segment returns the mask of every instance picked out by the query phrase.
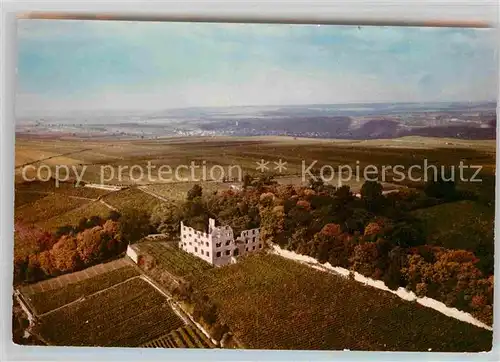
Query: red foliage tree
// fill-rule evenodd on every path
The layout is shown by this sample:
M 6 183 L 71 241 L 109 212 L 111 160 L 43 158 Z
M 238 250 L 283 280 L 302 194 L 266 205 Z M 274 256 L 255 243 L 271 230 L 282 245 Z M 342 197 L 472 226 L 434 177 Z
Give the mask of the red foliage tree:
M 62 273 L 74 271 L 79 267 L 80 263 L 79 255 L 78 255 L 76 239 L 72 236 L 64 235 L 58 241 L 51 250 L 51 257 L 53 262 L 56 269 Z
M 337 236 L 341 234 L 342 234 L 341 226 L 337 224 L 331 223 L 329 223 L 325 225 L 320 232 L 322 234 L 328 236 Z
M 51 252 L 47 250 L 42 252 L 39 255 L 39 259 L 40 267 L 43 273 L 47 276 L 53 276 L 57 272 L 52 259 Z
M 311 210 L 311 205 L 308 201 L 304 200 L 299 200 L 296 205 L 298 207 L 308 211 Z
M 107 220 L 102 227 L 104 232 L 109 236 L 113 238 L 117 238 L 119 233 L 119 223 L 115 221 L 109 220 Z
M 85 230 L 77 235 L 77 249 L 80 260 L 86 265 L 92 264 L 102 259 L 104 253 L 107 245 L 107 242 L 103 228 L 99 226 L 93 227 L 95 228 Z
M 15 236 L 15 243 L 21 247 L 17 249 L 28 250 L 32 254 L 41 251 L 50 249 L 54 245 L 56 241 L 54 237 L 49 233 L 37 227 L 23 223 L 22 221 L 16 221 L 14 226 Z

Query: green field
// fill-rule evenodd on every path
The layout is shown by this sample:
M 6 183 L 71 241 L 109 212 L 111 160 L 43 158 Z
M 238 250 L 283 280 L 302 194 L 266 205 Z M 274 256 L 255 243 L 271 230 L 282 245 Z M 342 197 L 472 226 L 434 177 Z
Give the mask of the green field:
M 269 349 L 372 350 L 395 351 L 478 351 L 491 350 L 492 336 L 491 332 L 456 320 L 414 303 L 405 301 L 389 293 L 365 286 L 338 276 L 325 273 L 274 255 L 255 255 L 246 258 L 237 264 L 205 271 L 190 279 L 195 288 L 207 294 L 218 306 L 220 320 L 226 323 L 238 339 L 248 348 Z
M 104 197 L 103 196 L 103 200 L 120 211 L 122 211 L 128 208 L 132 208 L 145 211 L 146 212 L 150 212 L 157 206 L 162 203 L 162 201 L 136 188 L 130 188 L 120 191 L 114 192 Z
M 94 202 L 90 202 L 79 207 L 46 220 L 38 222 L 38 226 L 45 230 L 52 232 L 57 230 L 59 227 L 67 225 L 73 226 L 77 226 L 79 221 L 83 218 L 89 218 L 93 216 L 98 216 L 102 218 L 106 218 L 109 214 L 111 210 L 103 204 L 99 202 L 95 201 Z
M 147 255 L 153 257 L 161 268 L 174 275 L 174 276 L 181 277 L 194 273 L 201 273 L 212 268 L 212 266 L 203 260 L 192 255 L 176 247 L 164 242 L 154 241 L 156 242 L 144 242 L 138 243 L 133 246 L 139 256 L 145 256 Z
M 200 185 L 202 187 L 204 195 L 208 195 L 212 194 L 217 191 L 223 190 L 227 190 L 230 188 L 230 184 L 225 183 L 213 182 L 178 182 L 174 183 L 170 183 L 150 185 L 146 187 L 147 190 L 161 196 L 171 199 L 175 201 L 186 201 L 188 191 L 196 184 Z
M 494 209 L 473 201 L 457 201 L 459 202 L 447 203 L 414 211 L 413 215 L 423 221 L 429 244 L 440 246 L 451 249 L 462 249 L 474 251 L 479 244 L 493 244 L 494 240 Z

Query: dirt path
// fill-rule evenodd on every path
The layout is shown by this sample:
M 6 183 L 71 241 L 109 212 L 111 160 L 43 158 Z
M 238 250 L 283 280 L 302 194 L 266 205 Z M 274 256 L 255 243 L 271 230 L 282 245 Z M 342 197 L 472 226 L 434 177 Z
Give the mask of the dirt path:
M 70 155 L 81 153 L 85 151 L 93 150 L 90 148 L 86 148 L 88 149 L 83 149 L 76 151 L 74 151 L 57 155 L 52 156 L 40 159 L 26 163 L 23 164 L 15 167 L 15 169 L 20 169 L 28 165 L 34 164 L 40 162 L 55 158 L 60 157 L 64 157 Z
M 104 200 L 100 199 L 97 201 L 101 203 L 110 209 L 110 210 L 117 211 L 118 213 L 118 209 L 107 203 Z

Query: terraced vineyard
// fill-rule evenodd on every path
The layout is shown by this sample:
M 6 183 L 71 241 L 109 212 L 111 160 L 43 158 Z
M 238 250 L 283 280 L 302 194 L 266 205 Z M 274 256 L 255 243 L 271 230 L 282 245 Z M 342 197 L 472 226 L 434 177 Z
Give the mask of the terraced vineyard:
M 98 292 L 47 314 L 40 318 L 40 322 L 36 327 L 35 332 L 43 338 L 49 345 L 68 346 L 111 346 L 130 347 L 137 346 L 166 334 L 181 327 L 184 323 L 171 308 L 166 298 L 142 278 L 137 277 Z
M 141 345 L 140 347 L 151 348 L 215 348 L 215 346 L 198 328 L 188 325 L 187 325 L 158 338 Z
M 42 314 L 67 304 L 74 301 L 110 287 L 131 278 L 139 275 L 137 268 L 132 266 L 126 266 L 104 273 L 76 282 L 65 285 L 61 288 L 57 289 L 34 293 L 24 293 L 35 309 L 37 313 Z
M 486 351 L 492 348 L 492 332 L 451 318 L 415 303 L 404 301 L 393 295 L 338 276 L 319 271 L 275 255 L 255 255 L 246 257 L 236 264 L 204 271 L 190 278 L 194 289 L 203 292 L 218 305 L 218 318 L 227 324 L 236 337 L 248 348 L 267 349 L 359 350 L 406 351 Z
M 158 265 L 161 265 L 161 269 L 167 271 L 177 277 L 182 277 L 192 273 L 203 272 L 213 267 L 210 264 L 201 259 L 194 256 L 166 242 L 143 242 L 133 245 L 139 255 L 148 255 L 153 257 L 156 261 Z

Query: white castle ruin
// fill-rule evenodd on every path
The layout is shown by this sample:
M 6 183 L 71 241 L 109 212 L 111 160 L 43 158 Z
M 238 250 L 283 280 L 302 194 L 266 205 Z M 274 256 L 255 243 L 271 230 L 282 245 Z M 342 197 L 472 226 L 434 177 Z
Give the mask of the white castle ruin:
M 208 233 L 196 230 L 181 223 L 181 239 L 179 243 L 180 248 L 216 266 L 225 265 L 235 261 L 235 257 L 263 249 L 259 234 L 259 228 L 251 229 L 242 231 L 239 237 L 234 238 L 233 229 L 229 226 L 225 226 L 215 227 L 215 219 L 209 219 Z

